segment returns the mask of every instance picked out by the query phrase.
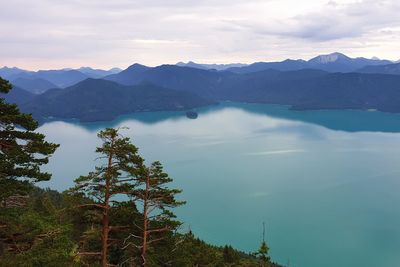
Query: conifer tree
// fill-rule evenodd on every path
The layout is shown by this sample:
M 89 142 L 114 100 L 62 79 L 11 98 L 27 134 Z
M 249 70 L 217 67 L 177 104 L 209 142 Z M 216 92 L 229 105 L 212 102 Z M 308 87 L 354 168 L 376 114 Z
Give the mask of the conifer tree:
M 232 247 L 232 246 L 225 245 L 223 248 L 223 257 L 224 263 L 228 264 L 232 264 L 236 263 L 240 260 L 240 256 Z
M 82 176 L 75 180 L 76 186 L 70 191 L 82 193 L 94 202 L 82 205 L 81 207 L 95 208 L 101 211 L 101 252 L 80 252 L 82 256 L 88 255 L 101 257 L 101 265 L 104 267 L 109 266 L 109 247 L 111 243 L 109 236 L 110 232 L 118 229 L 122 226 L 110 226 L 110 214 L 113 209 L 119 206 L 119 201 L 115 197 L 118 195 L 127 195 L 132 194 L 136 178 L 144 160 L 139 156 L 137 147 L 132 144 L 129 139 L 121 136 L 117 129 L 107 128 L 99 133 L 98 136 L 103 142 L 102 146 L 97 148 L 95 151 L 101 155 L 100 159 L 106 162 L 100 166 L 96 167 L 95 171 L 86 176 Z
M 265 238 L 265 223 L 263 223 L 263 236 L 261 244 L 259 249 L 255 254 L 258 258 L 260 262 L 260 266 L 265 267 L 270 267 L 270 258 L 268 255 L 269 248 L 266 243 Z
M 152 244 L 165 239 L 182 224 L 175 220 L 176 217 L 170 209 L 184 204 L 185 202 L 176 200 L 175 195 L 181 192 L 181 190 L 168 188 L 167 184 L 173 181 L 163 170 L 163 167 L 160 162 L 156 161 L 149 167 L 144 167 L 142 174 L 138 178 L 138 185 L 140 188 L 134 190 L 134 195 L 137 200 L 141 202 L 143 210 L 141 221 L 141 226 L 138 226 L 141 233 L 139 245 L 134 245 L 135 247 L 140 249 L 141 265 L 144 266 L 148 266 L 148 251 Z
M 51 174 L 40 170 L 41 166 L 48 163 L 48 159 L 57 149 L 58 145 L 51 143 L 45 141 L 45 135 L 35 132 L 39 124 L 28 114 L 21 113 L 15 104 L 6 103 L 4 98 L 0 98 L 0 202 L 3 202 L 5 198 L 17 194 L 25 193 L 28 184 L 31 182 L 45 181 L 51 179 Z M 0 93 L 9 93 L 12 88 L 11 84 L 0 77 Z

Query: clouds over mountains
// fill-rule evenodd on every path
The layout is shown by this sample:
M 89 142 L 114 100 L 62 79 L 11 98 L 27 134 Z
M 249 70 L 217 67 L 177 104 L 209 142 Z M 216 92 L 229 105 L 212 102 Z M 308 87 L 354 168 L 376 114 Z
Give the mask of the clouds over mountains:
M 0 56 L 6 65 L 17 65 L 28 68 L 92 65 L 108 68 L 110 63 L 125 67 L 132 62 L 141 62 L 151 65 L 168 62 L 173 63 L 182 60 L 194 60 L 204 62 L 245 62 L 283 59 L 288 56 L 295 58 L 306 57 L 316 54 L 339 50 L 354 56 L 365 55 L 396 59 L 400 57 L 397 53 L 400 39 L 400 17 L 396 14 L 400 7 L 400 3 L 396 0 L 373 1 L 369 0 L 356 1 L 352 0 L 323 1 L 307 0 L 302 1 L 288 0 L 250 0 L 246 1 L 232 0 L 173 0 L 169 1 L 153 0 L 119 0 L 109 1 L 79 0 L 64 1 L 56 0 L 38 0 L 34 1 L 16 0 L 3 3 L 0 12 Z

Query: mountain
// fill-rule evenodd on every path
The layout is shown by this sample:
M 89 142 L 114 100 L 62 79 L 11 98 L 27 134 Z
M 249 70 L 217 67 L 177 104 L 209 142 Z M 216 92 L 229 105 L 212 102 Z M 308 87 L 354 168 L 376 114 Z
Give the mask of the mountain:
M 366 73 L 374 73 L 387 74 L 400 75 L 400 63 L 396 63 L 392 64 L 383 65 L 375 66 L 367 66 L 358 70 L 357 71 L 357 72 Z
M 121 114 L 144 111 L 186 110 L 196 107 L 213 104 L 222 101 L 231 101 L 290 105 L 293 109 L 302 110 L 325 109 L 359 109 L 363 110 L 374 109 L 387 112 L 400 112 L 400 75 L 357 73 L 333 73 L 312 69 L 305 69 L 294 71 L 281 71 L 269 69 L 264 71 L 239 74 L 228 72 L 219 72 L 172 65 L 165 65 L 152 68 L 136 65 L 112 77 L 115 81 L 122 77 L 130 85 L 122 85 L 113 81 L 97 79 L 88 79 L 65 89 L 51 89 L 27 102 L 20 107 L 23 111 L 31 113 L 42 121 L 49 117 L 69 119 L 74 118 L 85 121 L 110 120 Z
M 68 118 L 77 118 L 85 121 L 96 120 L 109 120 L 121 114 L 140 111 L 182 110 L 223 101 L 266 103 L 290 105 L 295 109 L 373 109 L 389 112 L 400 112 L 400 75 L 385 74 L 394 72 L 396 64 L 389 64 L 370 67 L 365 67 L 365 71 L 371 68 L 383 69 L 382 73 L 331 72 L 336 68 L 346 68 L 374 62 L 381 64 L 382 60 L 361 58 L 353 59 L 337 53 L 314 58 L 308 61 L 298 60 L 270 63 L 256 63 L 246 67 L 248 72 L 218 71 L 172 65 L 164 65 L 153 67 L 135 64 L 116 74 L 112 74 L 100 79 L 87 79 L 64 89 L 51 89 L 27 102 L 21 107 L 41 118 L 51 117 Z M 29 75 L 32 73 L 21 73 L 18 75 Z M 59 75 L 63 75 L 69 70 L 65 70 Z M 311 65 L 315 68 L 305 68 Z M 273 68 L 280 68 L 285 71 L 279 70 Z M 292 68 L 296 70 L 286 71 Z M 35 75 L 43 73 L 39 71 Z
M 30 79 L 43 79 L 48 81 L 54 84 L 58 87 L 63 88 L 77 83 L 83 80 L 88 78 L 88 76 L 78 71 L 74 70 L 40 70 L 36 72 L 31 71 L 27 72 L 23 72 L 8 76 L 8 80 L 15 80 L 19 78 Z
M 123 70 L 117 68 L 113 68 L 109 70 L 95 69 L 88 67 L 82 67 L 78 69 L 76 69 L 76 70 L 82 73 L 91 78 L 101 78 L 110 75 L 118 73 Z
M 290 71 L 304 69 L 317 69 L 326 71 L 331 72 L 352 72 L 369 65 L 381 65 L 390 64 L 391 62 L 387 60 L 372 59 L 360 58 L 351 58 L 338 52 L 326 55 L 321 55 L 313 58 L 307 61 L 301 60 L 290 60 L 290 59 L 280 62 L 262 62 L 254 63 L 248 66 L 239 68 L 228 68 L 227 71 L 238 73 L 246 73 L 258 71 L 262 71 L 268 69 L 274 69 L 282 71 Z
M 400 101 L 398 94 L 400 86 L 400 78 L 392 75 L 351 73 L 332 73 L 320 70 L 306 69 L 284 72 L 272 69 L 256 72 L 237 74 L 230 72 L 219 72 L 167 65 L 149 68 L 139 74 L 129 76 L 129 72 L 121 72 L 124 76 L 126 82 L 133 84 L 146 80 L 159 85 L 174 89 L 193 92 L 205 97 L 219 101 L 227 100 L 264 103 L 287 104 L 299 109 L 347 108 L 362 109 L 378 109 L 383 111 L 400 112 L 400 105 L 396 105 L 393 100 Z M 333 57 L 318 59 L 321 64 L 327 64 L 343 60 Z M 118 76 L 113 76 L 118 83 Z
M 293 109 L 302 110 L 329 109 L 359 109 L 363 110 L 374 109 L 387 112 L 400 112 L 400 76 L 378 74 L 313 72 L 310 70 L 301 70 L 299 71 L 279 73 L 265 81 L 251 84 L 245 81 L 237 83 L 225 92 L 226 100 L 246 102 L 280 104 L 291 105 Z M 263 76 L 261 73 L 253 73 L 247 77 L 248 82 L 254 80 L 254 75 Z
M 203 97 L 217 101 L 230 101 L 285 104 L 297 109 L 376 109 L 391 112 L 400 112 L 400 86 L 400 77 L 392 75 L 352 73 L 333 73 L 312 69 L 306 69 L 284 72 L 272 69 L 256 72 L 237 74 L 230 72 L 218 72 L 171 65 L 165 65 L 152 68 L 130 75 L 129 71 L 123 71 L 112 78 L 119 83 L 118 75 L 123 75 L 124 81 L 132 85 L 145 81 L 165 87 L 177 90 L 195 93 Z M 327 60 L 323 62 L 331 62 Z
M 144 82 L 149 82 L 160 86 L 177 90 L 190 92 L 198 94 L 200 96 L 208 98 L 214 98 L 218 93 L 219 87 L 218 85 L 223 83 L 229 77 L 237 76 L 233 73 L 227 72 L 219 72 L 187 67 L 181 67 L 174 65 L 163 65 L 151 68 L 136 64 L 131 66 L 127 69 L 117 74 L 105 77 L 104 79 L 109 80 L 126 85 L 135 85 Z
M 9 79 L 10 76 L 16 75 L 21 73 L 28 72 L 28 71 L 14 67 L 10 68 L 5 66 L 5 67 L 0 68 L 0 77 L 1 77 L 5 79 Z
M 227 64 L 202 64 L 196 63 L 192 61 L 190 61 L 186 63 L 184 62 L 179 62 L 175 65 L 182 67 L 189 67 L 207 70 L 211 70 L 212 69 L 220 71 L 225 70 L 230 68 L 239 67 L 243 67 L 248 65 L 246 64 L 237 63 Z
M 352 59 L 351 58 L 346 56 L 346 55 L 336 52 L 331 54 L 325 55 L 320 55 L 316 57 L 309 60 L 308 62 L 312 64 L 324 64 L 326 65 L 334 63 L 341 63 L 339 62 L 348 63 L 352 61 Z
M 123 69 L 116 67 L 112 68 L 107 71 L 114 74 L 121 72 Z
M 122 70 L 118 68 L 113 68 L 109 70 L 94 69 L 89 67 L 82 67 L 78 69 L 69 69 L 69 68 L 57 70 L 50 70 L 28 71 L 14 67 L 12 68 L 4 67 L 0 69 L 0 77 L 10 80 L 16 85 L 29 91 L 36 93 L 40 93 L 48 89 L 58 87 L 62 88 L 67 87 L 89 78 L 99 78 L 118 73 Z
M 48 90 L 48 89 L 57 88 L 57 86 L 50 82 L 46 80 L 39 78 L 31 78 L 33 79 L 20 77 L 16 79 L 11 81 L 12 84 L 25 90 L 35 94 L 39 94 L 44 92 Z
M 18 87 L 16 87 L 14 86 L 12 90 L 9 93 L 5 94 L 0 93 L 0 97 L 3 98 L 5 98 L 6 102 L 16 104 L 21 105 L 27 102 L 32 100 L 35 96 L 34 94 L 27 91 Z
M 351 58 L 338 52 L 326 55 L 321 55 L 311 59 L 308 62 L 309 68 L 314 68 L 323 70 L 331 72 L 352 72 L 365 66 L 372 65 L 382 65 L 392 63 L 387 60 L 372 59 L 362 58 L 363 57 L 357 58 Z
M 134 79 L 142 74 L 152 68 L 136 63 L 124 70 L 118 73 L 114 74 L 104 77 L 104 79 L 117 82 L 124 85 L 131 85 L 139 83 L 141 81 L 135 82 L 137 81 L 133 82 Z
M 235 67 L 229 68 L 226 70 L 231 72 L 238 73 L 246 73 L 262 71 L 264 70 L 271 69 L 283 71 L 290 71 L 304 69 L 308 68 L 308 65 L 306 61 L 302 60 L 295 60 L 287 59 L 287 60 L 280 62 L 257 62 L 247 66 L 243 67 Z
M 82 121 L 93 121 L 112 120 L 118 115 L 135 112 L 152 111 L 185 110 L 201 106 L 210 105 L 216 102 L 204 99 L 192 93 L 173 90 L 146 83 L 133 86 L 125 86 L 109 81 L 89 78 L 73 86 L 63 89 L 52 89 L 34 98 L 20 107 L 25 112 L 32 113 L 34 117 L 42 121 L 49 117 L 68 119 L 76 118 Z

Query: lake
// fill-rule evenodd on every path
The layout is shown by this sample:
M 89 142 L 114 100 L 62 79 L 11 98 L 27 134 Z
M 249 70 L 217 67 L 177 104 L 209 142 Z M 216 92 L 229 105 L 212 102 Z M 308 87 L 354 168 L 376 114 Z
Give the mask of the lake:
M 55 121 L 42 125 L 39 130 L 48 136 L 48 140 L 62 144 L 46 168 L 53 173 L 53 180 L 40 185 L 63 190 L 73 185 L 73 179 L 94 169 L 96 156 L 94 150 L 100 143 L 96 136 L 97 131 L 106 127 L 128 127 L 121 130 L 122 134 L 131 138 L 147 161 L 160 160 L 164 165 L 166 170 L 174 179 L 174 186 L 184 190 L 180 197 L 188 203 L 176 212 L 181 220 L 200 238 L 217 245 L 230 244 L 243 251 L 255 251 L 259 246 L 262 236 L 262 223 L 266 222 L 266 238 L 273 260 L 285 265 L 290 260 L 290 266 L 307 267 L 355 267 L 395 267 L 400 263 L 400 115 L 377 112 L 357 111 L 293 111 L 284 106 L 252 104 L 226 103 L 196 110 L 199 114 L 198 119 L 187 119 L 184 112 L 165 112 L 143 113 L 122 116 L 111 122 L 85 123 Z

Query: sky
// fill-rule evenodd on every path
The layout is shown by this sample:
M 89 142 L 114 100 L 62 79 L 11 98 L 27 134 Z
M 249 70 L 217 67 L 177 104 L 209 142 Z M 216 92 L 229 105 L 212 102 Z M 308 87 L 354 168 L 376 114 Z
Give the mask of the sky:
M 320 54 L 340 52 L 352 57 L 376 57 L 393 60 L 400 60 L 400 0 L 182 0 L 0 0 L 0 66 L 13 66 L 33 70 L 88 66 L 106 69 L 114 67 L 125 68 L 134 63 L 139 63 L 150 66 L 165 64 L 174 64 L 180 61 L 193 61 L 203 63 L 250 63 L 260 61 L 280 61 L 288 58 L 297 59 L 308 59 Z

